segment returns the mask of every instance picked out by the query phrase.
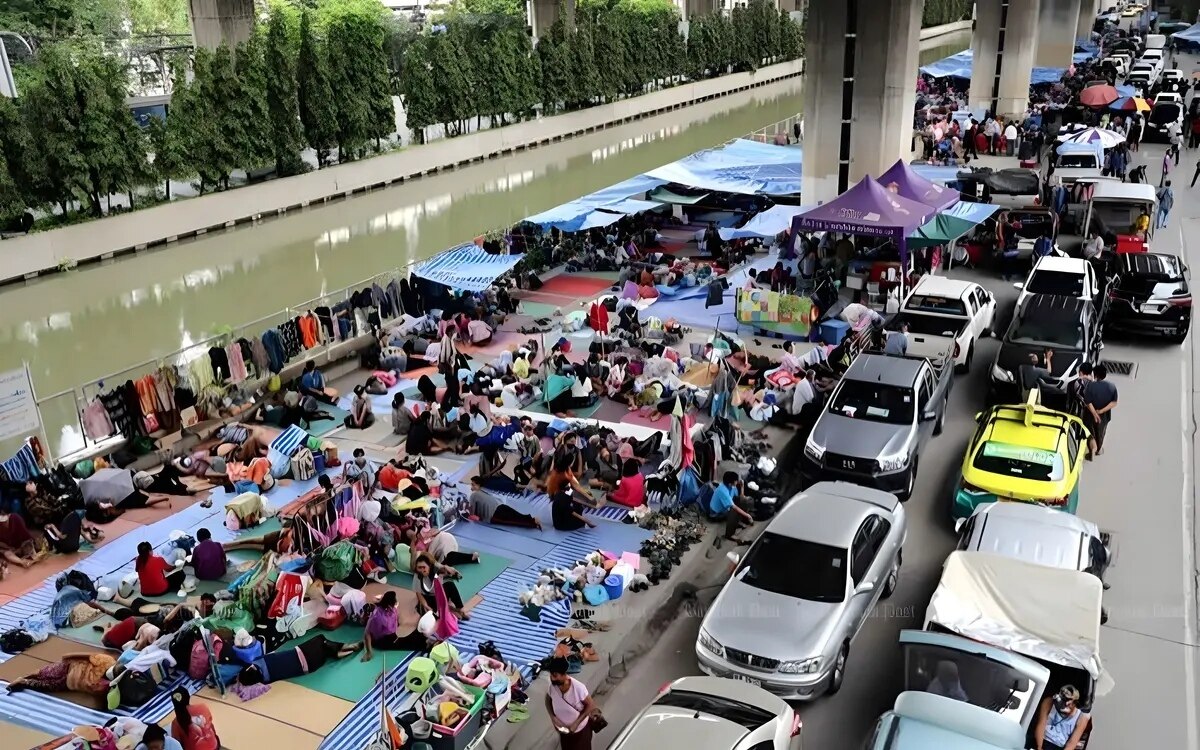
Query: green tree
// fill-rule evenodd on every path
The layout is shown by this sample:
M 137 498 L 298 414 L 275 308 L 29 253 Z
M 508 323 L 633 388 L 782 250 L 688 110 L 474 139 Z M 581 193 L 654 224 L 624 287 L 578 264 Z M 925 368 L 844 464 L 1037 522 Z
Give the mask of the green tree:
M 381 13 L 364 9 L 361 0 L 340 0 L 348 4 L 344 9 L 327 12 L 327 38 L 325 58 L 328 66 L 330 86 L 335 93 L 339 154 L 342 161 L 357 158 L 367 144 L 394 131 L 394 116 L 390 96 L 390 76 L 387 65 L 387 54 L 384 48 L 385 32 Z
M 338 115 L 321 44 L 315 33 L 309 13 L 304 13 L 301 18 L 300 39 L 297 67 L 299 113 L 307 144 L 317 152 L 319 166 L 326 166 L 330 150 L 337 144 L 338 130 Z
M 265 37 L 256 34 L 238 47 L 234 60 L 237 79 L 236 94 L 227 105 L 241 122 L 243 133 L 242 150 L 237 159 L 241 167 L 248 170 L 274 165 L 277 160 L 273 122 L 268 99 L 269 81 L 280 74 L 275 70 L 268 68 L 264 55 Z
M 220 46 L 208 56 L 202 75 L 199 67 L 196 72 L 196 80 L 204 106 L 214 121 L 215 127 L 205 133 L 209 138 L 203 150 L 207 156 L 206 167 L 222 189 L 228 188 L 230 175 L 233 170 L 247 165 L 258 153 L 259 139 L 251 132 L 255 125 L 249 119 L 253 105 L 244 94 L 236 71 L 232 51 L 226 46 Z
M 451 27 L 447 32 L 433 35 L 434 42 L 432 59 L 438 82 L 437 119 L 444 124 L 448 135 L 457 136 L 463 132 L 465 122 L 474 114 L 472 93 L 470 89 L 472 73 L 469 69 L 471 61 L 463 45 L 463 37 Z
M 168 182 L 166 193 L 169 198 L 169 180 L 188 180 L 199 176 L 198 190 L 203 194 L 208 187 L 215 184 L 217 177 L 205 178 L 207 154 L 203 150 L 216 138 L 209 131 L 215 131 L 214 119 L 206 109 L 197 79 L 204 75 L 209 53 L 205 50 L 198 50 L 191 68 L 192 77 L 189 78 L 189 64 L 184 58 L 173 61 L 172 99 L 165 124 L 160 125 L 152 121 L 149 135 L 154 156 L 152 166 L 157 179 Z
M 414 139 L 419 143 L 425 143 L 426 128 L 438 121 L 438 93 L 431 61 L 431 49 L 435 42 L 430 35 L 420 35 L 405 49 L 402 61 L 400 81 L 407 127 L 412 131 Z
M 42 150 L 35 144 L 28 126 L 26 114 L 18 104 L 16 100 L 0 96 L 0 154 L 4 157 L 7 171 L 21 191 L 23 201 L 26 206 L 37 208 L 56 203 L 60 199 L 46 170 Z
M 182 35 L 190 33 L 190 25 L 187 0 L 124 0 L 127 4 L 129 23 L 133 35 L 164 34 Z
M 8 167 L 7 160 L 0 153 L 0 219 L 7 220 L 20 214 L 26 209 L 24 197 Z
M 270 121 L 271 147 L 274 156 L 277 174 L 282 177 L 304 172 L 304 164 L 300 156 L 303 140 L 299 115 L 299 100 L 296 64 L 298 45 L 292 46 L 289 33 L 289 19 L 286 11 L 274 8 L 268 20 L 263 58 L 266 70 L 265 92 Z
M 575 108 L 584 108 L 592 105 L 598 92 L 600 75 L 596 63 L 593 39 L 593 25 L 585 19 L 580 19 L 568 46 L 570 52 L 571 101 Z
M 597 13 L 588 19 L 588 23 L 603 28 L 603 32 L 594 36 L 594 52 L 595 60 L 604 62 L 598 65 L 598 78 L 595 93 L 607 101 L 616 100 L 624 90 L 630 61 L 630 50 L 628 45 L 630 25 L 628 15 L 622 11 L 605 13 Z M 598 19 L 602 14 L 603 20 Z
M 101 36 L 110 37 L 123 35 L 122 29 L 127 13 L 125 0 L 5 0 L 0 5 L 0 29 L 53 40 L 70 36 Z
M 538 106 L 542 101 L 542 73 L 541 62 L 531 39 L 523 28 L 514 28 L 512 33 L 516 52 L 517 76 L 516 97 L 512 112 L 524 118 L 535 116 Z
M 539 39 L 537 49 L 541 73 L 543 113 L 550 114 L 557 112 L 573 95 L 573 78 L 571 74 L 571 52 L 566 39 L 565 27 L 560 17 L 551 28 L 550 32 Z

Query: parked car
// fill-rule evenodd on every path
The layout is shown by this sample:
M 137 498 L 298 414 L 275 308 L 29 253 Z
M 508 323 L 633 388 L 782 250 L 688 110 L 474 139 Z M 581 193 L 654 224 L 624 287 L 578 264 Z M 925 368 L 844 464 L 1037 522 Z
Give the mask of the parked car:
M 1095 524 L 1077 516 L 1041 506 L 1018 502 L 992 502 L 978 505 L 969 518 L 960 520 L 959 550 L 994 553 L 1051 567 L 1089 573 L 1103 580 L 1106 571 L 1111 562 L 1111 552 L 1106 538 Z
M 1047 256 L 1037 260 L 1022 286 L 1017 302 L 1018 309 L 1031 295 L 1040 294 L 1066 297 L 1093 302 L 1098 306 L 1102 305 L 1101 286 L 1093 265 L 1088 261 L 1080 258 Z
M 975 282 L 947 278 L 942 276 L 925 275 L 920 279 L 902 305 L 898 313 L 889 323 L 888 330 L 897 331 L 902 323 L 908 323 L 908 354 L 916 356 L 938 358 L 952 346 L 954 350 L 954 360 L 959 372 L 967 372 L 972 362 L 977 341 L 991 333 L 996 305 L 994 296 Z
M 1090 201 L 1088 201 L 1081 236 L 1088 236 L 1092 231 L 1104 236 L 1128 235 L 1142 211 L 1152 218 L 1156 215 L 1157 202 L 1156 187 L 1150 184 L 1121 182 L 1109 179 L 1095 183 Z M 1154 235 L 1154 224 L 1152 220 L 1149 232 L 1151 240 Z M 1109 242 L 1116 241 L 1110 238 Z
M 1108 293 L 1109 300 L 1106 321 L 1107 327 L 1128 331 L 1162 333 L 1175 342 L 1183 342 L 1188 335 L 1192 314 L 1192 296 L 1185 276 L 1188 269 L 1178 256 L 1153 253 L 1130 253 L 1117 255 L 1115 276 Z
M 951 348 L 937 360 L 863 353 L 857 357 L 830 396 L 826 409 L 816 420 L 805 445 L 801 473 L 806 482 L 845 480 L 895 493 L 905 500 L 912 496 L 920 455 L 930 439 L 941 432 L 953 376 L 954 362 Z
M 706 675 L 736 679 L 761 687 L 785 700 L 810 700 L 837 692 L 842 686 L 852 641 L 880 598 L 891 596 L 897 586 L 907 528 L 906 514 L 895 495 L 842 482 L 822 482 L 788 501 L 742 558 L 703 619 L 696 646 L 699 667 Z
M 1027 750 L 1027 730 L 1034 724 L 1041 698 L 1050 679 L 1050 669 L 1023 655 L 949 634 L 909 629 L 901 631 L 899 638 L 904 664 L 904 687 L 891 710 L 881 716 L 865 750 L 927 750 L 932 747 L 953 750 Z M 942 683 L 956 680 L 961 691 L 953 697 L 946 695 L 955 686 Z
M 995 406 L 977 415 L 977 428 L 967 447 L 952 501 L 951 515 L 956 520 L 970 517 L 979 505 L 1000 500 L 1010 500 L 1046 505 L 1074 513 L 1078 506 L 1079 482 L 1086 453 L 1089 434 L 1081 419 L 1071 415 L 1037 405 L 1035 391 L 1027 404 Z
M 640 712 L 608 746 L 609 750 L 641 750 L 645 748 L 665 748 L 685 747 L 691 750 L 788 750 L 794 737 L 800 736 L 801 724 L 798 714 L 786 702 L 763 689 L 743 681 L 708 677 L 684 677 L 665 686 L 652 703 Z
M 1103 149 L 1099 142 L 1085 143 L 1064 142 L 1056 146 L 1055 170 L 1054 174 L 1065 184 L 1072 184 L 1079 181 L 1095 182 L 1101 178 L 1104 164 Z
M 1146 128 L 1143 139 L 1149 142 L 1169 142 L 1171 129 L 1178 128 L 1182 133 L 1184 106 L 1180 103 L 1167 101 L 1154 104 L 1146 119 Z
M 1025 386 L 1020 379 L 1022 368 L 1028 365 L 1031 354 L 1041 358 L 1048 349 L 1053 353 L 1049 377 L 1041 380 L 1040 389 L 1047 404 L 1056 408 L 1065 406 L 1067 388 L 1077 377 L 1079 365 L 1085 363 L 1098 363 L 1103 346 L 1101 320 L 1093 304 L 1087 300 L 1044 294 L 1031 294 L 1022 302 L 1001 342 L 991 373 L 991 399 L 993 403 L 1020 403 L 1024 401 Z

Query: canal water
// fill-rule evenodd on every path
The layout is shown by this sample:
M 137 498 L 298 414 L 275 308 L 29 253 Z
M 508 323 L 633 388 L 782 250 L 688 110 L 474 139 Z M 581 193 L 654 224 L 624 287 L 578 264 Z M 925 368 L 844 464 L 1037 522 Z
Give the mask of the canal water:
M 209 336 L 277 313 L 383 272 L 421 260 L 475 236 L 682 157 L 797 115 L 801 107 L 801 81 L 793 79 L 604 131 L 318 207 L 253 226 L 235 228 L 162 249 L 56 275 L 0 291 L 0 372 L 28 363 L 36 391 L 42 397 L 111 375 L 148 359 L 166 357 Z M 56 456 L 80 444 L 72 399 L 65 396 L 43 410 L 47 429 Z M 922 64 L 962 49 L 969 40 L 945 42 L 921 54 Z

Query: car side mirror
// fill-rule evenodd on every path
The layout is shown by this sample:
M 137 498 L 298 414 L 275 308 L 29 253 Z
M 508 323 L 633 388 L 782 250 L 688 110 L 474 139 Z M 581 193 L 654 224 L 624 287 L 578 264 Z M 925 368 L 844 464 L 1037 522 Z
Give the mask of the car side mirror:
M 960 533 L 962 528 L 965 524 L 967 520 L 966 518 L 960 518 L 955 521 L 954 527 L 955 533 Z
M 983 412 L 977 412 L 974 416 L 973 420 L 977 423 L 981 420 L 983 416 Z
M 855 590 L 855 594 L 865 594 L 872 593 L 876 587 L 874 583 L 869 581 L 864 581 L 857 586 Z
M 937 412 L 930 410 L 922 412 L 921 419 L 922 422 L 927 422 L 936 420 L 937 416 Z
M 730 551 L 727 555 L 727 559 L 735 566 L 739 564 L 741 560 L 741 556 L 739 553 Z

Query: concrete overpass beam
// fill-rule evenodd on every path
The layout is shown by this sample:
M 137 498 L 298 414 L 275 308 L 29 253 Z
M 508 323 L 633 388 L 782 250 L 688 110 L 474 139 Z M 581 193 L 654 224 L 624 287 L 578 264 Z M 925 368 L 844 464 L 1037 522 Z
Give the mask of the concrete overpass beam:
M 802 196 L 806 205 L 831 200 L 866 175 L 878 176 L 900 158 L 910 155 L 923 0 L 810 0 L 804 97 L 805 131 Z
M 233 47 L 249 39 L 253 33 L 256 19 L 254 0 L 189 0 L 188 9 L 192 26 L 194 42 L 197 47 L 215 49 L 223 44 Z
M 1035 66 L 1065 68 L 1072 64 L 1077 28 L 1079 23 L 1081 2 L 1090 2 L 1090 0 L 1041 0 L 1037 33 L 1037 50 L 1035 60 Z
M 976 26 L 972 41 L 973 67 L 969 100 L 972 109 L 982 108 L 1003 116 L 1023 115 L 1028 105 L 1028 95 L 1035 55 L 1040 4 L 1039 0 L 980 0 L 976 5 Z

